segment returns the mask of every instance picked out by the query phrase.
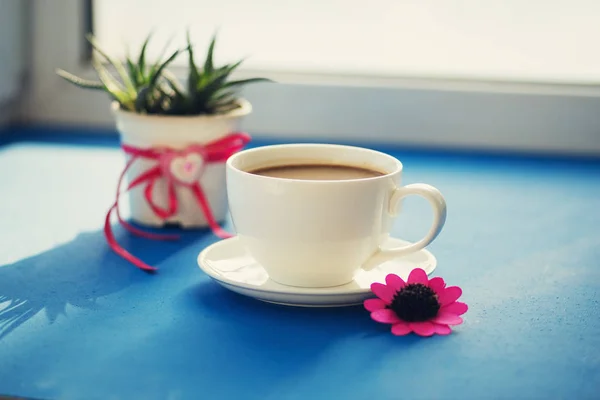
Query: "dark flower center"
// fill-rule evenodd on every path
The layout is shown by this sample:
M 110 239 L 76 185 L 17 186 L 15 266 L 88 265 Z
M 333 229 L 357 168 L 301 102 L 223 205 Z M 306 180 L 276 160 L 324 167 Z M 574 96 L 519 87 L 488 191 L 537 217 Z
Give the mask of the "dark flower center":
M 436 316 L 441 306 L 434 290 L 423 284 L 419 283 L 408 284 L 397 292 L 389 308 L 393 310 L 397 315 L 401 319 L 408 322 L 416 322 L 428 320 Z

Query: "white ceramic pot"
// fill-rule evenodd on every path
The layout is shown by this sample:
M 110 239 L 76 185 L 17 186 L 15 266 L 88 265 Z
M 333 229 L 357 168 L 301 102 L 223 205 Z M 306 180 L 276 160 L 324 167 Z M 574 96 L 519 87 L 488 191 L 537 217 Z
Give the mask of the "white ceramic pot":
M 176 149 L 183 149 L 192 144 L 206 144 L 234 132 L 239 132 L 241 119 L 252 111 L 250 103 L 242 99 L 240 103 L 241 107 L 226 114 L 210 116 L 182 116 L 144 115 L 122 110 L 117 103 L 113 103 L 112 108 L 122 143 L 140 148 L 150 148 L 164 146 Z M 190 189 L 184 186 L 177 186 L 178 212 L 172 217 L 164 220 L 155 215 L 144 197 L 144 185 L 140 185 L 128 192 L 131 218 L 139 224 L 156 227 L 160 227 L 168 223 L 176 223 L 185 228 L 207 227 L 208 223 Z M 224 163 L 209 163 L 205 168 L 199 181 L 204 191 L 217 222 L 221 222 L 227 217 L 227 199 Z M 157 165 L 155 160 L 137 159 L 128 171 L 126 178 L 130 181 L 148 169 Z M 156 182 L 152 197 L 155 204 L 161 207 L 167 207 L 168 196 L 166 192 L 166 181 L 162 178 Z

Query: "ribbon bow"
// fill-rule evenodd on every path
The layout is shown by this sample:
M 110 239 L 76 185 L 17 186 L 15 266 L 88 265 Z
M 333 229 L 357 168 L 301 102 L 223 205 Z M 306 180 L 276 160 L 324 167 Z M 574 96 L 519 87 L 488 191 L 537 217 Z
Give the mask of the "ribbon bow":
M 123 220 L 119 211 L 119 201 L 120 195 L 140 185 L 145 184 L 144 196 L 152 211 L 160 218 L 164 220 L 176 214 L 178 209 L 178 202 L 175 189 L 178 184 L 189 188 L 200 206 L 211 229 L 215 235 L 221 238 L 227 238 L 232 236 L 218 225 L 214 217 L 207 199 L 199 182 L 206 164 L 211 163 L 225 162 L 229 157 L 243 148 L 250 140 L 250 136 L 244 133 L 232 133 L 222 138 L 204 145 L 193 144 L 182 150 L 178 150 L 165 147 L 144 149 L 123 144 L 122 148 L 126 154 L 131 156 L 119 178 L 115 201 L 107 213 L 105 220 L 104 232 L 108 243 L 113 251 L 139 268 L 148 271 L 154 271 L 158 268 L 150 266 L 130 253 L 118 244 L 112 231 L 110 220 L 113 212 L 116 213 L 119 223 L 132 233 L 147 238 L 159 240 L 171 240 L 178 239 L 178 235 L 170 235 L 158 234 L 142 231 Z M 121 191 L 122 182 L 131 165 L 140 158 L 155 160 L 157 165 L 148 169 L 132 180 L 124 191 Z M 153 198 L 153 189 L 158 179 L 165 179 L 167 184 L 168 204 L 166 208 L 158 206 Z

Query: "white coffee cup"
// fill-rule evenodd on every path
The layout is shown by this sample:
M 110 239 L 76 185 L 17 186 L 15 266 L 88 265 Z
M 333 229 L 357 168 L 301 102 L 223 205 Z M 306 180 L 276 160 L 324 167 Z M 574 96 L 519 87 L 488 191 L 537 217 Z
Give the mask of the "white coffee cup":
M 440 192 L 432 186 L 420 183 L 400 186 L 403 163 L 390 155 L 365 148 L 325 144 L 286 144 L 260 147 L 242 151 L 230 157 L 226 165 L 227 189 L 230 210 L 234 227 L 242 244 L 256 261 L 263 266 L 272 280 L 285 285 L 304 287 L 328 287 L 349 283 L 361 268 L 369 269 L 382 262 L 420 250 L 432 242 L 443 228 L 446 216 L 446 203 Z M 402 198 L 414 194 L 422 196 L 430 202 L 434 211 L 433 224 L 426 236 L 418 242 L 392 249 L 380 247 L 388 239 L 393 220 L 399 211 Z M 247 172 L 261 168 L 301 164 L 346 165 L 378 171 L 384 175 L 369 178 L 342 180 L 303 180 L 264 176 Z

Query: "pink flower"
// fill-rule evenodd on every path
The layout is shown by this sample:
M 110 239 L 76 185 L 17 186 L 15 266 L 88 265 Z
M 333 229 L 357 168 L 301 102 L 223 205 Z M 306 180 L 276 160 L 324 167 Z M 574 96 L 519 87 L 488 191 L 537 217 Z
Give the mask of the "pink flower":
M 388 274 L 385 279 L 386 284 L 378 283 L 373 283 L 370 288 L 378 298 L 364 300 L 364 307 L 371 312 L 371 318 L 379 323 L 392 324 L 391 332 L 395 335 L 406 335 L 413 332 L 421 336 L 446 335 L 451 333 L 451 326 L 463 323 L 461 315 L 467 312 L 468 306 L 464 303 L 457 301 L 462 293 L 461 288 L 456 286 L 447 287 L 444 281 L 440 276 L 429 279 L 423 269 L 418 268 L 411 271 L 407 282 L 395 274 Z

